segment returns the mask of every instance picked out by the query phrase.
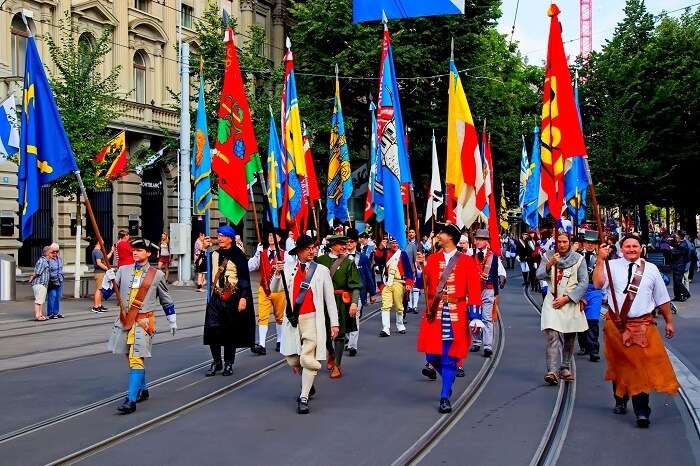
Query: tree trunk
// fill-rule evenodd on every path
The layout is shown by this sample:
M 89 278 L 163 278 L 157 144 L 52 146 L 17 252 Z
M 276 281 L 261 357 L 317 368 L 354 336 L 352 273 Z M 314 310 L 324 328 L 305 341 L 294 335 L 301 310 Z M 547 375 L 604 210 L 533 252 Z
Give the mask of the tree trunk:
M 641 201 L 637 207 L 639 213 L 640 225 L 640 229 L 643 243 L 649 243 L 649 228 L 648 221 L 646 213 L 645 204 Z
M 697 233 L 696 211 L 692 208 L 686 207 L 683 212 L 684 213 L 683 220 L 683 227 L 685 230 L 688 237 L 694 237 Z
M 666 214 L 666 234 L 670 234 L 670 209 L 667 205 L 665 208 Z

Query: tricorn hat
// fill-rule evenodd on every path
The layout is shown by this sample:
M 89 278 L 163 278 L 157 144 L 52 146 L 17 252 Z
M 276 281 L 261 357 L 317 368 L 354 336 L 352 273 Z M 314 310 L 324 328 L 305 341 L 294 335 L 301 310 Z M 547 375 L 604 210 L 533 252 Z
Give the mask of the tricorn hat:
M 438 233 L 445 233 L 449 235 L 452 239 L 455 245 L 458 244 L 461 236 L 461 231 L 456 225 L 449 223 L 440 223 L 436 225 Z
M 150 240 L 140 237 L 136 237 L 130 241 L 130 244 L 133 249 L 141 249 L 153 251 L 158 251 L 159 249 L 158 247 L 150 242 Z
M 356 228 L 349 228 L 346 232 L 347 239 L 357 242 L 359 238 L 359 234 Z

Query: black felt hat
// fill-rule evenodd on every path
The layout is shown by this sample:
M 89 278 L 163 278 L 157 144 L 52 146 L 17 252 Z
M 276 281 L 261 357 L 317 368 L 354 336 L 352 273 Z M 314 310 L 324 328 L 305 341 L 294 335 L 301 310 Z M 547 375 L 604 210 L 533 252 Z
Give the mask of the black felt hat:
M 302 250 L 312 245 L 316 242 L 314 238 L 305 234 L 302 234 L 297 238 L 295 247 L 288 251 L 288 254 L 293 255 L 297 255 L 298 251 Z

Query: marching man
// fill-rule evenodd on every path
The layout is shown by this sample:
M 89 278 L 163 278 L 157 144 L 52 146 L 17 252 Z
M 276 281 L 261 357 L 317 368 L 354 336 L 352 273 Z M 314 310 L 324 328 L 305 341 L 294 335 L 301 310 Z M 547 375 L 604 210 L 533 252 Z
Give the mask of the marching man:
M 478 268 L 474 260 L 456 249 L 461 233 L 455 225 L 445 224 L 440 227 L 437 238 L 442 249 L 426 258 L 421 252 L 417 256 L 417 267 L 423 270 L 426 300 L 426 310 L 421 320 L 418 337 L 418 351 L 426 354 L 426 360 L 430 365 L 423 369 L 424 372 L 436 371 L 442 376 L 442 384 L 439 407 L 439 413 L 448 413 L 452 411 L 450 399 L 457 371 L 457 362 L 466 357 L 470 338 L 468 330 L 473 333 L 483 329 L 484 325 L 482 320 L 480 280 Z
M 384 240 L 375 252 L 375 260 L 385 263 L 383 275 L 383 287 L 381 291 L 382 305 L 381 315 L 382 319 L 382 330 L 378 336 L 383 337 L 390 337 L 390 314 L 392 307 L 396 307 L 396 325 L 398 333 L 405 334 L 406 330 L 404 322 L 404 292 L 409 292 L 413 286 L 414 278 L 410 260 L 406 252 L 399 249 L 398 244 L 395 238 L 389 238 L 389 249 Z
M 475 334 L 470 352 L 478 352 L 482 344 L 484 348 L 484 357 L 492 356 L 493 332 L 493 310 L 499 287 L 505 285 L 507 274 L 500 257 L 494 254 L 489 245 L 490 236 L 488 229 L 481 229 L 476 232 L 475 239 L 475 247 L 470 251 L 476 260 L 479 268 L 481 282 L 482 318 L 484 325 L 484 329 Z
M 348 337 L 348 346 L 349 356 L 353 357 L 357 355 L 361 312 L 362 308 L 367 305 L 369 295 L 370 303 L 376 293 L 376 285 L 371 265 L 368 257 L 357 249 L 359 236 L 356 229 L 350 228 L 347 232 L 348 241 L 347 242 L 347 252 L 348 256 L 355 264 L 359 272 L 362 285 L 360 292 L 360 302 L 355 319 L 356 319 L 357 330 L 349 332 Z
M 286 304 L 286 300 L 283 291 L 273 293 L 270 289 L 270 284 L 274 270 L 274 265 L 278 257 L 273 234 L 277 236 L 277 244 L 281 244 L 281 236 L 278 232 L 269 231 L 267 237 L 268 246 L 263 248 L 262 244 L 258 245 L 255 255 L 248 260 L 249 271 L 260 270 L 260 285 L 258 289 L 258 342 L 251 351 L 261 356 L 266 354 L 265 344 L 267 335 L 270 312 L 274 313 L 276 328 L 276 352 L 280 351 L 282 323 Z M 285 257 L 284 251 L 279 249 L 279 259 L 284 261 Z
M 315 240 L 307 235 L 300 235 L 294 248 L 287 253 L 297 257 L 295 261 L 276 262 L 275 271 L 270 286 L 273 292 L 283 291 L 281 272 L 285 274 L 285 278 L 288 288 L 290 302 L 294 304 L 291 313 L 285 316 L 283 320 L 281 352 L 294 372 L 301 375 L 301 391 L 297 401 L 297 414 L 309 414 L 309 397 L 314 394 L 313 382 L 321 366 L 320 360 L 326 360 L 326 313 L 329 321 L 331 338 L 335 338 L 339 331 L 338 314 L 331 275 L 328 268 L 313 261 L 315 250 Z
M 154 311 L 158 305 L 164 309 L 173 337 L 177 329 L 175 307 L 172 299 L 168 292 L 164 273 L 148 263 L 151 253 L 158 250 L 148 239 L 134 238 L 130 243 L 132 249 L 133 263 L 120 267 L 116 272 L 111 269 L 106 271 L 101 291 L 105 300 L 114 293 L 113 284 L 116 284 L 119 289 L 121 300 L 127 309 L 121 309 L 120 314 L 113 326 L 107 348 L 114 353 L 126 355 L 130 371 L 127 396 L 122 405 L 117 408 L 121 414 L 132 414 L 136 409 L 136 403 L 147 400 L 149 395 L 145 379 L 145 358 L 151 357 L 152 339 L 155 332 L 155 320 Z

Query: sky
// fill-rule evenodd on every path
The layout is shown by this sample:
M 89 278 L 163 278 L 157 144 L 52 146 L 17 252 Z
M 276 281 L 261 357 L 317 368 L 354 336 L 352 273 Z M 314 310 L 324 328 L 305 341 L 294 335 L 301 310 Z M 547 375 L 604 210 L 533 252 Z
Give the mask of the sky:
M 542 64 L 546 57 L 546 51 L 549 22 L 546 11 L 552 0 L 520 0 L 515 26 L 513 40 L 519 42 L 520 51 L 528 58 L 530 64 Z M 622 20 L 624 16 L 623 8 L 625 4 L 625 0 L 592 0 L 593 9 L 592 28 L 593 50 L 600 50 L 605 41 L 612 37 L 616 24 Z M 556 2 L 561 11 L 559 16 L 562 23 L 564 44 L 567 54 L 572 57 L 578 55 L 580 50 L 579 38 L 579 0 L 560 0 Z M 697 4 L 699 0 L 647 0 L 646 5 L 649 12 L 656 15 L 662 11 L 671 11 L 693 4 Z M 515 13 L 517 0 L 503 0 L 501 10 L 503 14 L 498 23 L 498 30 L 510 37 L 511 30 Z M 682 10 L 671 14 L 673 16 L 681 15 Z

